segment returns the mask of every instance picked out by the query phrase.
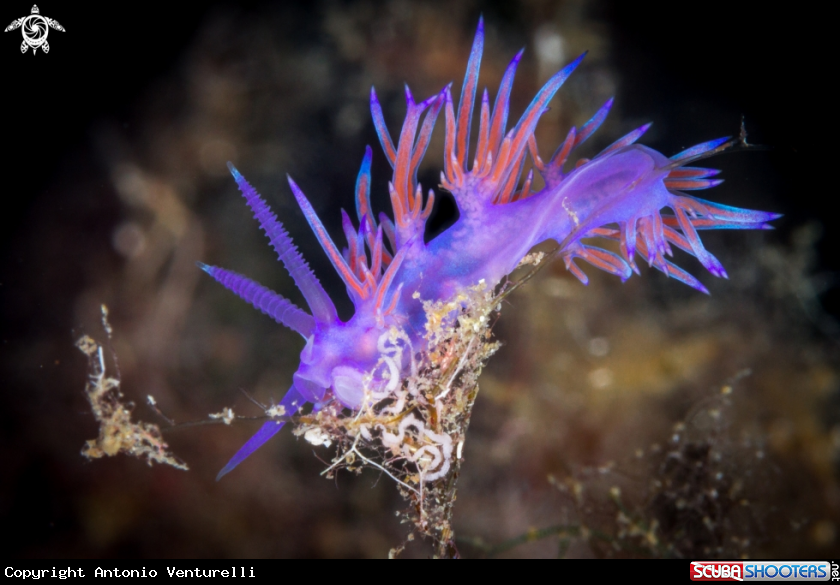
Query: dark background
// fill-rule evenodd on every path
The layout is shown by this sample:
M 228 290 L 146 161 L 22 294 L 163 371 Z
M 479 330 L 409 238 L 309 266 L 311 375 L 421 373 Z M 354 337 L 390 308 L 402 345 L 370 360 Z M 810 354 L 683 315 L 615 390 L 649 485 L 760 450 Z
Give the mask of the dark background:
M 201 456 L 187 484 L 173 470 L 147 467 L 125 458 L 87 463 L 75 453 L 95 429 L 83 402 L 84 359 L 71 345 L 83 331 L 102 337 L 90 307 L 108 301 L 116 329 L 127 333 L 144 314 L 119 289 L 126 260 L 112 246 L 114 226 L 137 216 L 117 195 L 114 176 L 120 159 L 161 175 L 179 164 L 154 148 L 177 134 L 195 99 L 182 85 L 215 37 L 249 39 L 264 21 L 280 23 L 281 46 L 333 55 L 338 43 L 324 30 L 331 14 L 352 14 L 361 3 L 315 2 L 298 5 L 265 2 L 219 3 L 196 9 L 154 3 L 106 12 L 78 6 L 40 4 L 41 13 L 59 21 L 68 32 L 50 32 L 50 54 L 19 54 L 20 31 L 2 34 L 0 48 L 4 85 L 3 163 L 6 198 L 0 217 L 0 293 L 3 406 L 0 412 L 2 453 L 6 463 L 0 505 L 13 556 L 380 556 L 399 541 L 400 527 L 386 522 L 396 504 L 390 486 L 380 484 L 372 503 L 360 487 L 336 489 L 316 476 L 321 466 L 308 449 L 291 441 L 274 472 L 293 461 L 294 473 L 313 476 L 289 488 L 285 508 L 268 515 L 270 527 L 250 530 L 278 485 L 232 476 L 226 487 L 213 484 L 212 477 L 241 438 L 217 438 L 223 430 L 203 431 L 180 446 L 186 460 Z M 532 56 L 534 30 L 569 13 L 577 14 L 603 43 L 591 60 L 593 69 L 608 71 L 617 97 L 617 120 L 604 144 L 642 122 L 655 121 L 645 143 L 668 154 L 718 136 L 737 133 L 743 115 L 751 142 L 766 149 L 725 155 L 715 160 L 728 182 L 708 197 L 728 204 L 785 213 L 776 230 L 761 240 L 780 247 L 796 245 L 797 229 L 809 224 L 810 264 L 804 268 L 813 297 L 792 328 L 814 348 L 812 363 L 832 364 L 840 297 L 831 284 L 840 264 L 839 237 L 830 222 L 834 198 L 824 119 L 833 116 L 826 82 L 825 17 L 792 3 L 773 13 L 762 3 L 708 2 L 690 4 L 592 1 L 588 2 L 469 2 L 449 14 L 447 2 L 368 2 L 368 22 L 386 23 L 411 5 L 431 23 L 436 13 L 468 42 L 480 13 L 505 46 L 484 58 L 503 68 L 507 47 L 525 46 Z M 188 387 L 193 394 L 170 401 L 181 421 L 241 399 L 236 388 L 256 386 L 257 371 L 277 351 L 284 368 L 294 367 L 296 353 L 275 337 L 262 348 L 269 326 L 255 325 L 237 353 L 261 345 L 256 357 L 231 358 L 223 372 L 202 367 L 215 355 L 155 376 L 142 357 L 126 369 L 125 384 L 135 383 L 132 399 L 140 403 L 144 394 Z M 274 205 L 282 196 L 283 173 L 309 178 L 313 193 L 341 193 L 346 205 L 365 143 L 376 143 L 369 120 L 351 139 L 331 138 L 332 125 L 302 106 L 313 127 L 302 127 L 299 159 L 289 154 L 272 173 L 243 155 L 236 163 L 265 186 Z M 239 211 L 231 182 L 222 175 L 198 178 L 184 204 L 202 224 L 208 245 L 200 257 L 246 272 L 272 262 L 249 219 L 224 220 Z M 221 312 L 223 326 L 240 331 L 239 309 L 217 309 L 226 297 L 200 282 L 198 310 L 185 317 L 189 339 L 212 336 L 216 323 L 196 324 Z M 441 81 L 401 66 L 396 56 L 387 65 L 386 99 L 397 95 L 401 81 L 430 85 Z M 554 470 L 600 463 L 597 448 L 578 458 L 554 454 Z M 488 539 L 513 537 L 529 527 L 515 521 L 486 530 Z M 458 88 L 467 54 L 452 53 L 452 76 Z M 826 414 L 834 412 L 835 381 L 817 403 Z M 289 511 L 320 480 L 317 503 Z M 6 22 L 29 13 L 29 4 L 4 7 Z M 295 542 L 277 544 L 292 526 L 302 531 Z M 240 252 L 228 252 L 242 231 L 251 229 Z M 373 171 L 381 189 L 385 182 L 380 154 Z M 773 343 L 792 329 L 783 327 L 764 334 Z M 552 465 L 544 461 L 532 476 L 542 482 Z M 737 297 L 738 302 L 764 307 L 772 302 Z M 835 420 L 827 414 L 819 432 L 829 433 Z M 207 62 L 227 64 L 224 48 Z M 210 400 L 197 397 L 203 386 L 213 385 Z M 724 381 L 730 372 L 702 380 L 709 385 Z M 443 223 L 452 209 L 443 204 L 436 221 Z M 312 260 L 317 273 L 329 271 L 323 259 Z M 784 541 L 761 550 L 782 555 Z M 660 303 L 662 290 L 647 293 L 653 304 Z M 713 290 L 715 300 L 727 299 L 726 288 Z M 592 287 L 619 287 L 614 281 L 597 281 Z M 119 487 L 146 481 L 140 492 Z M 223 520 L 197 520 L 195 510 Z M 329 226 L 338 218 L 318 207 Z M 833 470 L 819 480 L 834 486 Z M 819 552 L 805 544 L 796 554 Z M 738 238 L 717 239 L 717 249 Z M 366 547 L 347 543 L 360 540 L 377 543 Z M 820 524 L 803 512 L 800 522 Z M 327 82 L 320 93 L 339 91 Z M 385 112 L 392 131 L 397 118 Z M 571 84 L 571 95 L 587 88 Z M 466 523 L 475 533 L 483 524 Z M 259 133 L 249 126 L 242 135 Z
M 621 81 L 623 106 L 630 116 L 669 118 L 671 123 L 709 126 L 709 119 L 686 103 L 705 104 L 707 108 L 745 116 L 751 141 L 771 147 L 771 164 L 779 183 L 772 181 L 774 204 L 780 197 L 777 192 L 795 190 L 798 196 L 783 201 L 791 220 L 820 216 L 828 203 L 826 189 L 812 186 L 824 159 L 822 117 L 830 114 L 825 72 L 820 70 L 826 40 L 818 14 L 790 4 L 786 10 L 764 11 L 751 3 L 705 2 L 701 10 L 665 9 L 674 3 L 649 1 L 642 9 L 630 2 L 588 2 L 587 11 L 610 37 L 610 55 Z M 19 45 L 18 30 L 2 36 L 8 48 L 2 62 L 8 85 L 4 93 L 7 115 L 5 119 L 7 179 L 14 204 L 27 208 L 37 202 L 30 194 L 44 192 L 70 155 L 83 156 L 93 123 L 112 118 L 132 129 L 139 104 L 155 82 L 176 71 L 198 28 L 221 11 L 240 17 L 258 14 L 273 4 L 262 2 L 217 3 L 194 9 L 151 3 L 129 15 L 103 14 L 91 8 L 77 7 L 63 19 L 72 23 L 74 34 L 51 33 L 54 47 L 67 47 L 39 60 L 28 51 L 25 59 L 10 49 Z M 476 3 L 470 11 L 500 21 L 500 27 L 514 29 L 525 20 L 515 2 Z M 314 2 L 294 6 L 301 25 L 296 28 L 303 42 L 318 42 L 316 21 L 332 4 Z M 9 240 L 23 227 L 20 213 L 4 213 L 4 234 Z M 837 261 L 827 252 L 837 236 L 829 229 L 820 253 L 823 263 Z
M 830 117 L 829 94 L 821 64 L 825 60 L 827 39 L 818 13 L 790 3 L 784 10 L 763 10 L 758 3 L 706 2 L 696 9 L 676 8 L 669 2 L 648 2 L 641 8 L 631 2 L 586 1 L 586 11 L 610 40 L 610 58 L 620 82 L 620 102 L 626 116 L 680 127 L 680 132 L 696 137 L 706 128 L 711 135 L 737 131 L 737 121 L 743 114 L 752 143 L 768 146 L 767 154 L 741 157 L 759 169 L 747 178 L 762 181 L 763 200 L 754 204 L 787 214 L 779 226 L 783 230 L 809 219 L 822 219 L 833 206 L 830 188 L 821 177 L 830 167 L 824 120 Z M 96 164 L 90 155 L 90 134 L 98 121 L 118 121 L 129 134 L 138 132 L 138 108 L 157 81 L 176 73 L 183 64 L 183 54 L 208 16 L 223 13 L 243 19 L 284 3 L 253 2 L 215 3 L 194 9 L 152 3 L 130 14 L 104 16 L 97 10 L 78 6 L 63 19 L 72 23 L 74 34 L 51 33 L 56 47 L 66 47 L 39 60 L 28 51 L 25 59 L 11 50 L 19 41 L 17 30 L 4 35 L 3 71 L 8 84 L 4 93 L 7 181 L 10 195 L 7 210 L 2 216 L 4 249 L 35 220 L 60 172 L 96 173 Z M 473 21 L 480 12 L 509 31 L 525 25 L 528 11 L 513 2 L 472 2 Z M 299 21 L 295 29 L 302 43 L 319 43 L 316 20 L 333 6 L 353 3 L 314 3 L 297 4 L 292 11 Z M 836 230 L 826 229 L 818 246 L 820 265 L 833 273 L 840 264 L 836 253 L 840 239 Z M 661 149 L 680 148 L 677 130 L 667 131 L 654 146 Z M 822 301 L 835 316 L 840 310 L 837 290 L 830 290 Z M 709 128 L 713 121 L 735 119 L 735 123 Z M 387 4 L 370 3 L 377 11 Z

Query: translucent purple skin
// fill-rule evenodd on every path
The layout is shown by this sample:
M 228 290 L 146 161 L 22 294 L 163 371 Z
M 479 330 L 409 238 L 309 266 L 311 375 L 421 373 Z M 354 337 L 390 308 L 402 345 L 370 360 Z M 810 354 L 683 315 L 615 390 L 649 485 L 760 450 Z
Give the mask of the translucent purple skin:
M 509 94 L 521 50 L 506 71 L 491 114 L 487 90 L 481 96 L 479 137 L 472 166 L 467 169 L 470 129 L 483 44 L 483 22 L 479 22 L 456 115 L 449 87 L 417 104 L 406 86 L 407 114 L 396 148 L 388 132 L 375 91 L 371 91 L 371 111 L 381 143 L 395 173 L 389 186 L 394 220 L 382 213 L 376 221 L 369 204 L 371 151 L 368 146 L 356 184 L 357 228 L 343 210 L 343 228 L 349 245 L 340 253 L 302 192 L 290 178 L 291 189 L 328 256 L 345 283 L 356 310 L 349 322 L 339 320 L 333 303 L 266 204 L 235 168 L 229 167 L 244 197 L 308 304 L 311 316 L 279 295 L 234 272 L 199 264 L 213 278 L 279 323 L 299 332 L 307 341 L 291 388 L 280 403 L 289 417 L 309 402 L 317 409 L 335 399 L 344 407 L 357 410 L 364 401 L 363 378 L 381 363 L 383 335 L 396 326 L 408 335 L 414 352 L 424 349 L 424 300 L 445 300 L 482 280 L 491 287 L 512 271 L 533 246 L 550 239 L 556 241 L 568 269 L 586 285 L 587 277 L 574 262 L 579 258 L 626 281 L 637 270 L 636 253 L 662 272 L 708 294 L 699 280 L 667 260 L 673 244 L 694 256 L 715 276 L 727 277 L 721 263 L 705 249 L 696 231 L 704 229 L 772 229 L 767 223 L 780 214 L 732 208 L 689 196 L 682 192 L 717 186 L 716 170 L 685 166 L 731 146 L 726 138 L 703 143 L 669 158 L 635 142 L 650 125 L 634 130 L 590 160 L 582 159 L 569 172 L 564 170 L 570 153 L 600 127 L 612 104 L 612 98 L 583 127 L 572 130 L 549 162 L 541 160 L 532 132 L 553 95 L 581 61 L 582 56 L 548 80 L 514 128 L 506 132 Z M 441 108 L 446 112 L 446 145 L 441 187 L 453 193 L 461 215 L 453 226 L 426 245 L 422 237 L 435 195 L 430 190 L 425 199 L 415 176 Z M 282 428 L 285 422 L 273 420 L 265 423 L 220 472 L 217 479 L 228 473 Z M 518 190 L 526 151 L 547 185 L 541 191 L 531 192 L 533 169 Z M 589 237 L 618 240 L 619 254 L 582 242 Z M 372 387 L 382 389 L 386 381 L 373 378 Z M 406 376 L 407 363 L 397 365 Z

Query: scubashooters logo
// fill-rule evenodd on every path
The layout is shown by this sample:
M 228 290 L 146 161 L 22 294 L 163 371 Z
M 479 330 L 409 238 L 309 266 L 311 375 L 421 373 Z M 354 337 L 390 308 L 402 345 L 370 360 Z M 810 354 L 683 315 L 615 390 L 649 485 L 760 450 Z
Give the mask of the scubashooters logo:
M 778 561 L 774 562 L 758 561 L 693 561 L 690 567 L 690 580 L 695 581 L 819 581 L 839 580 L 831 578 L 833 574 L 829 561 Z
M 20 47 L 22 53 L 26 53 L 31 47 L 34 55 L 39 47 L 44 53 L 48 53 L 50 49 L 47 39 L 49 29 L 52 28 L 61 32 L 65 32 L 65 29 L 55 20 L 40 15 L 40 11 L 37 5 L 33 5 L 30 15 L 15 20 L 3 31 L 7 32 L 21 28 L 23 37 L 23 41 Z

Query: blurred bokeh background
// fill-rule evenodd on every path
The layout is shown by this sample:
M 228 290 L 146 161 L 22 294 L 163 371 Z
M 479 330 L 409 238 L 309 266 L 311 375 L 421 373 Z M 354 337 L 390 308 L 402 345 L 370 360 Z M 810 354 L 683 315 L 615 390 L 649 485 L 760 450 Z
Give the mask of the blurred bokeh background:
M 592 282 L 585 288 L 557 263 L 511 297 L 495 330 L 505 344 L 485 371 L 467 445 L 455 516 L 463 556 L 486 556 L 488 548 L 531 533 L 533 540 L 500 553 L 515 556 L 837 557 L 840 553 L 840 397 L 836 273 L 840 259 L 824 175 L 832 172 L 819 138 L 824 89 L 808 69 L 823 60 L 817 19 L 793 4 L 774 16 L 719 0 L 675 9 L 672 3 L 593 0 L 452 1 L 362 0 L 353 2 L 213 2 L 197 12 L 154 3 L 104 14 L 63 4 L 39 6 L 67 30 L 50 34 L 50 54 L 19 54 L 19 32 L 4 33 L 0 50 L 4 79 L 2 255 L 0 261 L 2 404 L 0 408 L 0 515 L 12 557 L 383 557 L 406 536 L 394 513 L 402 505 L 390 480 L 372 472 L 327 481 L 318 475 L 331 455 L 284 432 L 219 484 L 213 477 L 260 423 L 186 429 L 165 433 L 172 450 L 192 467 L 188 473 L 122 456 L 89 462 L 78 452 L 98 432 L 83 393 L 88 363 L 72 343 L 84 333 L 103 341 L 99 304 L 109 306 L 124 393 L 140 419 L 162 423 L 144 403 L 149 393 L 175 422 L 201 419 L 230 405 L 240 414 L 259 414 L 241 391 L 265 402 L 282 397 L 296 365 L 302 341 L 217 286 L 194 266 L 197 260 L 241 271 L 296 301 L 302 300 L 242 202 L 224 163 L 232 160 L 271 204 L 338 303 L 342 316 L 349 317 L 350 303 L 287 190 L 285 173 L 293 175 L 335 235 L 341 207 L 352 207 L 353 184 L 366 144 L 374 145 L 374 206 L 383 211 L 389 172 L 369 118 L 368 92 L 375 84 L 393 135 L 403 120 L 402 83 L 424 98 L 452 80 L 459 90 L 478 16 L 483 13 L 487 32 L 480 82 L 493 96 L 504 69 L 519 47 L 527 47 L 511 98 L 515 118 L 550 74 L 586 49 L 591 53 L 554 100 L 537 133 L 542 152 L 552 152 L 572 124 L 580 125 L 611 95 L 617 96 L 612 115 L 587 147 L 590 154 L 648 120 L 655 123 L 642 142 L 669 154 L 696 143 L 737 132 L 743 115 L 752 142 L 768 148 L 716 157 L 727 183 L 704 195 L 721 203 L 786 213 L 773 233 L 708 233 L 703 239 L 729 270 L 730 280 L 714 280 L 686 255 L 678 260 L 710 287 L 710 298 L 646 269 L 625 284 L 588 269 Z M 420 172 L 423 185 L 437 188 L 443 140 L 438 128 Z M 430 230 L 442 229 L 455 218 L 452 201 L 442 196 Z M 6 21 L 27 15 L 30 5 L 3 8 Z M 425 557 L 431 549 L 415 542 L 404 554 Z

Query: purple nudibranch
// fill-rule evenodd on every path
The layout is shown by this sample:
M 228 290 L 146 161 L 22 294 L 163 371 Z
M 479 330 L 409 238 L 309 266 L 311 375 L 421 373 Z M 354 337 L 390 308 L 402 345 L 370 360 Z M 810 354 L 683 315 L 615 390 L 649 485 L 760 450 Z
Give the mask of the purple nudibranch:
M 230 163 L 234 179 L 277 254 L 305 298 L 309 313 L 272 291 L 232 271 L 199 264 L 213 278 L 277 322 L 299 333 L 307 341 L 291 386 L 280 404 L 290 416 L 309 402 L 316 409 L 333 400 L 354 411 L 364 400 L 364 377 L 376 367 L 382 352 L 382 339 L 394 326 L 406 330 L 415 352 L 423 348 L 425 316 L 422 300 L 446 300 L 481 281 L 492 287 L 516 267 L 533 246 L 550 239 L 556 241 L 567 268 L 586 285 L 589 280 L 575 262 L 579 259 L 625 280 L 638 270 L 635 258 L 638 253 L 650 266 L 708 295 L 700 281 L 668 260 L 673 245 L 696 257 L 713 276 L 728 277 L 721 263 L 704 248 L 697 231 L 707 229 L 773 229 L 767 224 L 781 214 L 735 208 L 700 199 L 684 193 L 720 185 L 718 170 L 689 166 L 734 144 L 725 137 L 700 144 L 670 157 L 636 143 L 650 124 L 627 134 L 590 160 L 583 158 L 566 170 L 570 154 L 598 129 L 613 104 L 611 98 L 580 129 L 572 128 L 552 158 L 545 162 L 539 155 L 533 132 L 548 103 L 585 56 L 574 60 L 545 83 L 513 129 L 506 129 L 511 86 L 522 51 L 515 56 L 505 72 L 491 112 L 486 88 L 481 99 L 478 138 L 472 165 L 468 165 L 469 139 L 484 37 L 480 19 L 456 112 L 449 86 L 418 104 L 406 85 L 407 114 L 396 147 L 390 136 L 375 92 L 371 89 L 371 112 L 380 143 L 394 172 L 388 187 L 394 216 L 373 215 L 370 204 L 372 150 L 367 147 L 356 183 L 356 226 L 346 211 L 341 213 L 347 248 L 339 250 L 298 185 L 289 177 L 290 188 L 320 243 L 345 284 L 356 311 L 346 323 L 338 318 L 335 306 L 277 218 L 256 191 Z M 445 110 L 445 154 L 440 186 L 454 195 L 460 216 L 453 226 L 426 244 L 422 235 L 436 195 L 430 189 L 425 197 L 416 176 L 440 110 Z M 217 480 L 229 472 L 281 429 L 284 422 L 270 420 L 251 438 L 219 473 Z M 519 187 L 527 152 L 544 181 L 544 189 L 532 192 L 533 169 Z M 581 240 L 596 238 L 619 241 L 619 254 Z

